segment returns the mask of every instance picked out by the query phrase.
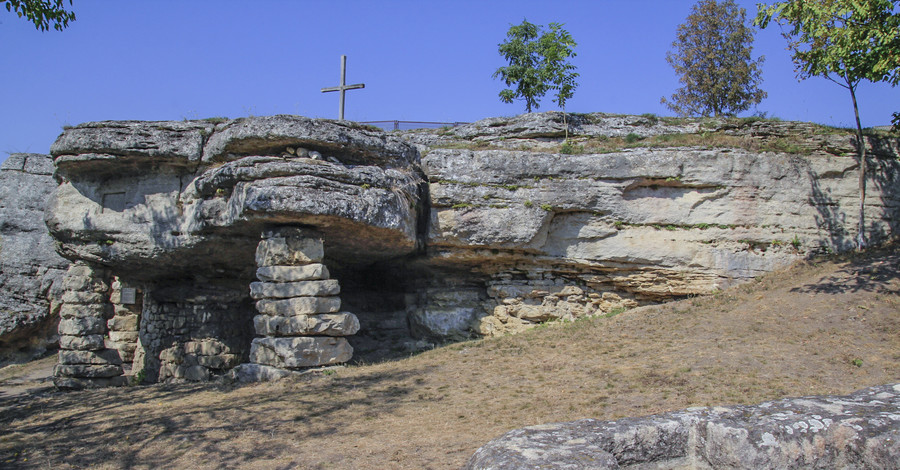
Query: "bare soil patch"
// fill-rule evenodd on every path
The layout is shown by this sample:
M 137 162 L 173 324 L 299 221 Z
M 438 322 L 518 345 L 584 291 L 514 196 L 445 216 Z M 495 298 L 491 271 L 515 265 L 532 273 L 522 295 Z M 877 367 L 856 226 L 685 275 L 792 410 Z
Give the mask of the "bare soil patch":
M 69 469 L 232 468 L 286 469 L 291 468 L 460 468 L 477 447 L 509 430 L 523 426 L 590 417 L 608 419 L 652 414 L 694 406 L 749 404 L 789 396 L 845 394 L 864 387 L 900 381 L 900 256 L 894 247 L 861 254 L 809 262 L 715 295 L 631 310 L 614 317 L 548 325 L 520 335 L 454 344 L 399 361 L 349 367 L 292 381 L 241 386 L 153 386 L 20 396 L 0 395 L 0 467 Z

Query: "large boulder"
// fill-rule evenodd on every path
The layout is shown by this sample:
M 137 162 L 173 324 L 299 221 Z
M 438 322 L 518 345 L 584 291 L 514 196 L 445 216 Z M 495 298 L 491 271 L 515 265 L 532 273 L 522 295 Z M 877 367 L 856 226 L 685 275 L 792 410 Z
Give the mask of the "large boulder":
M 61 278 L 68 266 L 68 261 L 56 254 L 54 241 L 50 236 L 44 223 L 44 205 L 57 186 L 54 176 L 51 156 L 39 154 L 11 154 L 0 168 L 0 271 L 0 362 L 16 359 L 26 359 L 55 345 L 58 314 L 51 307 L 61 294 Z
M 567 423 L 540 425 L 512 431 L 477 450 L 465 468 L 472 470 L 481 469 L 563 468 L 580 469 L 652 468 L 741 469 L 774 468 L 895 468 L 900 459 L 900 383 L 864 389 L 848 396 L 824 396 L 787 399 L 757 405 L 693 409 L 642 418 L 629 418 L 616 421 L 584 420 Z

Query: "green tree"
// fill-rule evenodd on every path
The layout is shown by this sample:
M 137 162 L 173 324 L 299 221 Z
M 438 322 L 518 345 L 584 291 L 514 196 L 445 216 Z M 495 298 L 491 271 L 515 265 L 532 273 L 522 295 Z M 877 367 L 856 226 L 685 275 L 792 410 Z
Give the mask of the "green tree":
M 856 94 L 860 81 L 887 82 L 894 86 L 900 82 L 900 0 L 794 0 L 759 5 L 756 23 L 764 29 L 773 20 L 782 25 L 785 36 L 800 79 L 816 76 L 823 77 L 849 90 L 854 112 L 859 163 L 859 188 L 860 196 L 857 246 L 859 250 L 866 246 L 864 208 L 866 193 L 866 147 L 859 116 L 859 109 Z
M 55 30 L 60 31 L 67 27 L 70 21 L 75 21 L 75 12 L 65 11 L 64 0 L 0 0 L 4 3 L 7 11 L 16 13 L 19 18 L 24 18 L 33 23 L 38 30 L 43 31 L 47 31 L 52 26 Z M 69 0 L 70 7 L 73 0 Z
M 685 22 L 678 27 L 676 38 L 672 45 L 674 49 L 668 53 L 666 59 L 679 75 L 682 86 L 668 99 L 663 97 L 660 102 L 679 115 L 730 116 L 746 110 L 762 101 L 768 94 L 758 87 L 762 81 L 760 67 L 765 58 L 752 59 L 753 29 L 747 26 L 745 9 L 737 6 L 733 0 L 702 0 L 695 4 Z
M 567 100 L 573 96 L 577 84 L 575 80 L 579 75 L 568 59 L 576 56 L 573 48 L 577 45 L 569 33 L 558 23 L 549 23 L 549 31 L 542 31 L 542 25 L 535 25 L 524 20 L 520 25 L 512 25 L 508 31 L 506 40 L 498 45 L 500 54 L 508 61 L 508 66 L 498 68 L 492 78 L 500 77 L 507 87 L 515 85 L 515 89 L 503 89 L 499 95 L 502 102 L 511 103 L 517 99 L 525 100 L 526 112 L 539 108 L 539 101 L 549 90 L 556 90 L 554 100 L 564 111 Z

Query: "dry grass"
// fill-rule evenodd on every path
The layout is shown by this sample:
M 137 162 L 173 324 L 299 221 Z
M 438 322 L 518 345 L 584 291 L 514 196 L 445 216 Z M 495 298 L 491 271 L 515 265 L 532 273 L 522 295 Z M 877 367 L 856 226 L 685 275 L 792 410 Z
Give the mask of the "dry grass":
M 753 403 L 788 396 L 847 393 L 868 386 L 900 381 L 900 255 L 885 249 L 862 257 L 841 258 L 800 266 L 712 296 L 628 311 L 617 316 L 547 326 L 516 336 L 456 344 L 396 362 L 350 367 L 300 380 L 235 387 L 199 386 L 159 386 L 66 393 L 0 401 L 0 466 L 42 468 L 459 468 L 477 447 L 508 430 L 529 425 L 591 417 L 610 419 L 656 413 L 693 406 Z

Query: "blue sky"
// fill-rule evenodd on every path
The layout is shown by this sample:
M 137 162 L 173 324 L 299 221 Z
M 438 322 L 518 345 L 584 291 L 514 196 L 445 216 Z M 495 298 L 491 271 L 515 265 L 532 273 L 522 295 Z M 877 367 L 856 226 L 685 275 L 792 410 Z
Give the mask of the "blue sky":
M 224 116 L 233 118 L 250 115 L 293 114 L 336 119 L 339 99 L 335 93 L 322 94 L 319 89 L 338 84 L 341 53 L 348 56 L 348 83 L 365 83 L 366 88 L 347 93 L 346 118 L 354 120 L 470 121 L 525 112 L 523 103 L 502 104 L 496 95 L 504 86 L 490 75 L 504 63 L 496 50 L 509 26 L 526 18 L 534 24 L 563 23 L 578 43 L 574 63 L 578 68 L 580 85 L 568 105 L 568 111 L 672 115 L 658 100 L 675 92 L 679 80 L 665 60 L 677 27 L 689 13 L 694 0 L 495 1 L 410 1 L 162 0 L 122 1 L 76 0 L 73 8 L 78 18 L 64 31 L 37 32 L 32 25 L 3 10 L 0 16 L 0 61 L 4 72 L 0 88 L 0 160 L 9 152 L 47 152 L 63 126 L 98 120 L 177 120 Z M 770 94 L 757 110 L 782 118 L 851 127 L 853 116 L 848 91 L 819 77 L 799 83 L 777 26 L 756 35 L 755 53 L 765 55 L 763 88 Z M 889 124 L 891 112 L 900 110 L 900 88 L 864 83 L 858 92 L 863 126 Z M 752 17 L 757 1 L 738 0 Z M 538 111 L 558 109 L 547 96 Z

